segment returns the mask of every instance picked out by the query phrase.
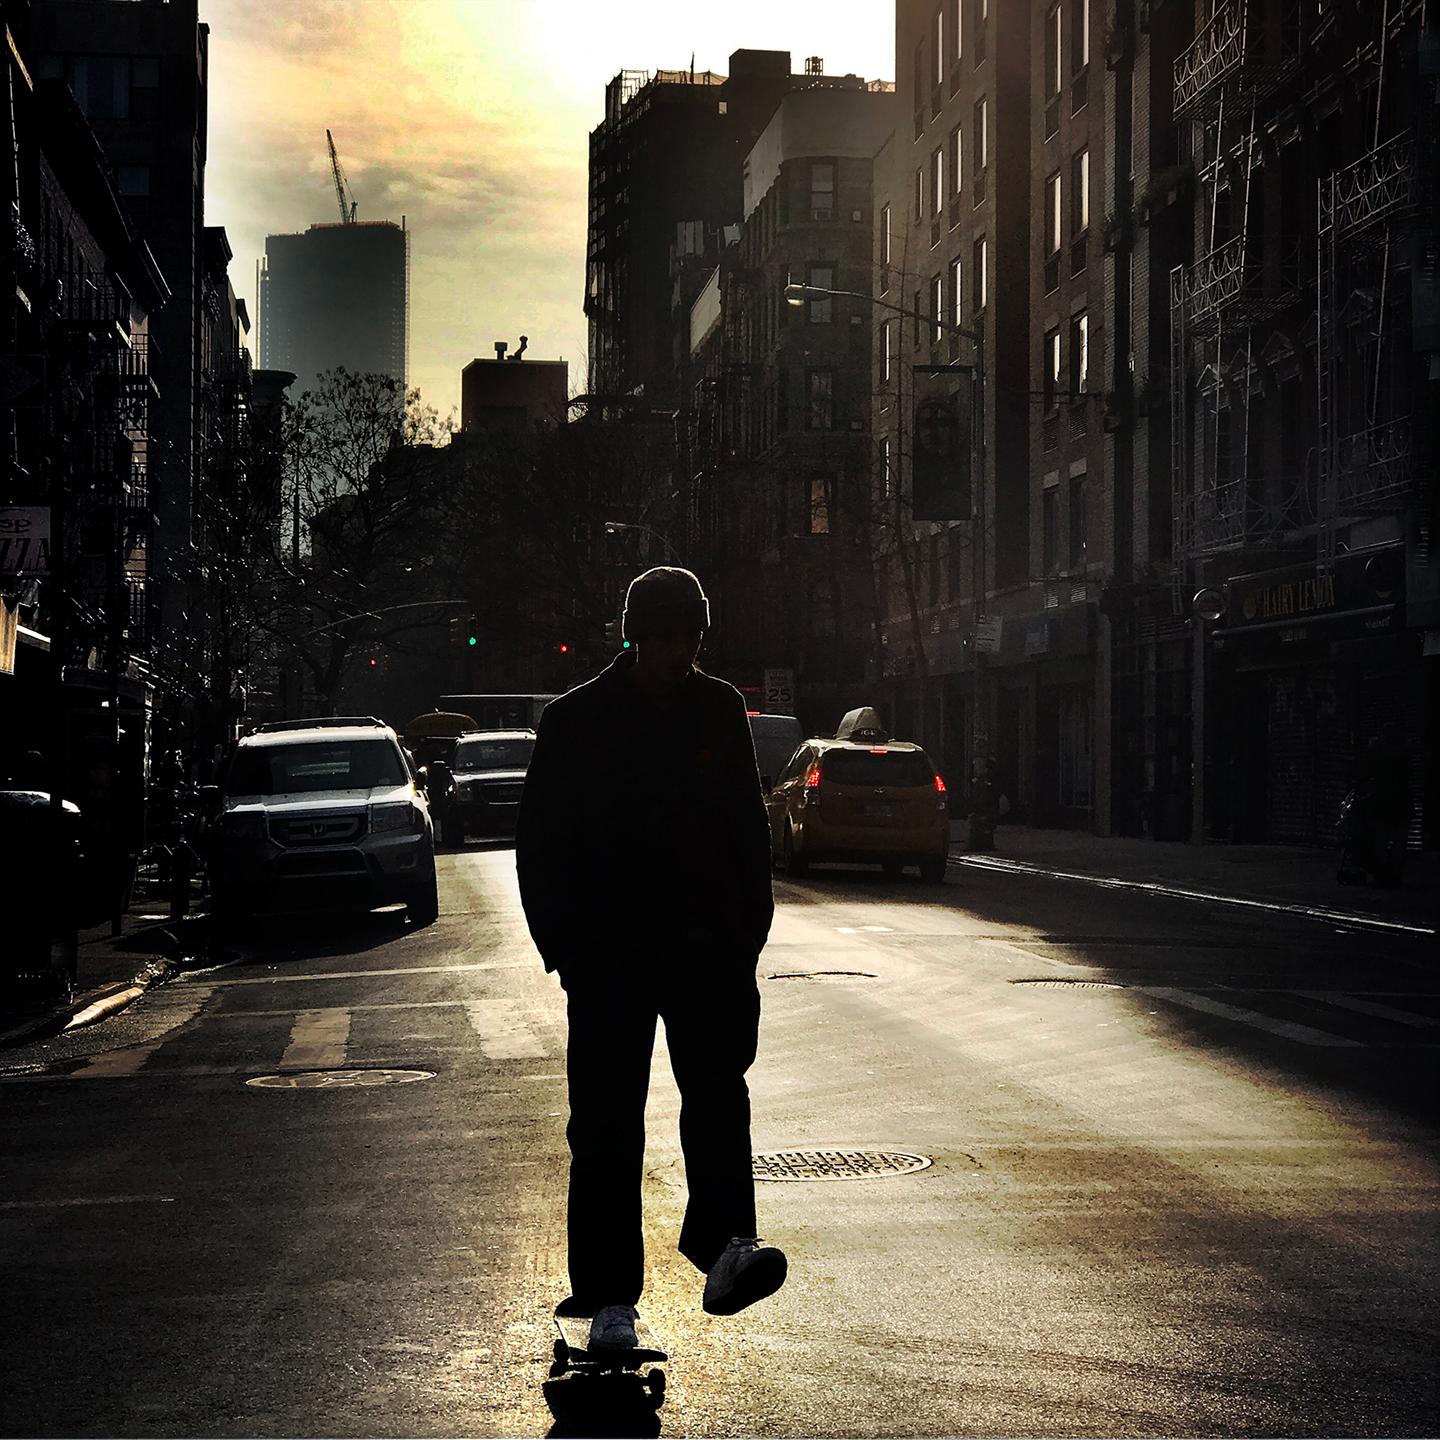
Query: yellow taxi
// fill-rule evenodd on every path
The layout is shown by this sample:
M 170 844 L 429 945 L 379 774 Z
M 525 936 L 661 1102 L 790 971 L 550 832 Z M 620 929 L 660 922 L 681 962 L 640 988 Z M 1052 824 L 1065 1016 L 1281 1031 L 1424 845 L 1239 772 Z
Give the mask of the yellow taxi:
M 950 840 L 948 801 L 944 782 L 922 746 L 889 738 L 873 708 L 865 707 L 848 713 L 833 738 L 813 738 L 802 743 L 776 779 L 766 798 L 773 856 L 791 876 L 802 876 L 815 861 L 878 863 L 888 874 L 897 875 L 908 865 L 918 865 L 922 878 L 930 882 L 943 882 Z

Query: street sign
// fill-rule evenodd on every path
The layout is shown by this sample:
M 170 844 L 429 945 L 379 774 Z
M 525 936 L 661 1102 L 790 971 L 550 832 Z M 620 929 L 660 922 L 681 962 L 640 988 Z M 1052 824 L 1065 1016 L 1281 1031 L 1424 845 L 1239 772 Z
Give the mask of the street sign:
M 976 647 L 978 652 L 988 654 L 998 654 L 1001 648 L 1003 628 L 1003 616 L 981 616 L 976 625 Z
M 50 507 L 0 506 L 0 575 L 8 576 L 48 574 L 50 567 Z
M 763 708 L 766 713 L 793 715 L 795 711 L 794 704 L 794 671 L 787 668 L 765 668 L 763 683 Z

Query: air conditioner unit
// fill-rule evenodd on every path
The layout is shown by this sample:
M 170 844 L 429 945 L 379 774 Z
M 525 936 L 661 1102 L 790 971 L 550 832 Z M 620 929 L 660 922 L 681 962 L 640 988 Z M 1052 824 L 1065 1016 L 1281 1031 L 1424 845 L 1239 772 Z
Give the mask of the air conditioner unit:
M 818 207 L 812 209 L 812 213 L 811 217 L 813 221 L 822 222 L 829 222 L 833 220 L 834 216 L 833 210 L 829 208 Z

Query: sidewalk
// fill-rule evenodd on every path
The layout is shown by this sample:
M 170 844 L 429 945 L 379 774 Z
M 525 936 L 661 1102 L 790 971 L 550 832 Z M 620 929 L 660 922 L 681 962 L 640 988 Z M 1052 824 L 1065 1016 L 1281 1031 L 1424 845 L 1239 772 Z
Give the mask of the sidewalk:
M 79 932 L 76 980 L 72 997 L 57 996 L 12 1004 L 0 1000 L 0 1049 L 32 1041 L 70 1026 L 88 1024 L 126 1007 L 153 985 L 163 983 L 204 951 L 205 914 L 193 914 L 180 921 L 170 921 L 162 905 L 142 900 L 121 916 L 120 934 L 114 936 L 109 920 Z
M 995 861 L 1136 885 L 1157 885 L 1200 892 L 1207 898 L 1247 900 L 1285 906 L 1314 908 L 1434 931 L 1440 928 L 1440 854 L 1409 854 L 1402 887 L 1391 889 L 1339 885 L 1336 879 L 1337 851 L 1284 846 L 1205 844 L 1197 845 L 1007 825 L 996 828 L 994 852 L 972 857 L 968 849 L 968 821 L 952 822 L 952 855 L 981 862 Z

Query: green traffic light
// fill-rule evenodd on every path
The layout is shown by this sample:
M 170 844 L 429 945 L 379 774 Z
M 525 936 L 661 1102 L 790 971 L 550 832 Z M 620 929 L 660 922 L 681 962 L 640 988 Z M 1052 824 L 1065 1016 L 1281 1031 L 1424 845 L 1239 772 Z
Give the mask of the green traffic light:
M 475 646 L 478 644 L 478 637 L 472 635 L 468 637 L 468 645 Z
M 622 649 L 628 650 L 631 646 L 631 642 L 627 639 L 622 641 Z

